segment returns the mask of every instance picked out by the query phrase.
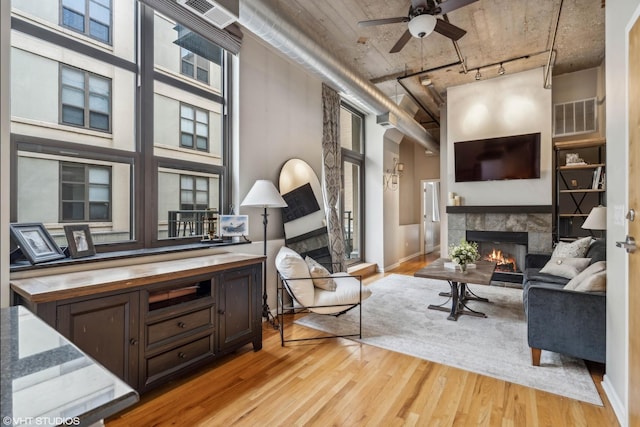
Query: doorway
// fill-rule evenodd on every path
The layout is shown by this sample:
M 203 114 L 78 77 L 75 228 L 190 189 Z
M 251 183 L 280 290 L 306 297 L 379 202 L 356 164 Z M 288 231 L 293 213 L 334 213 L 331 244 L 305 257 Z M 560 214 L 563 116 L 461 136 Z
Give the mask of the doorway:
M 421 239 L 421 245 L 424 254 L 440 252 L 440 180 L 426 180 L 421 182 L 422 190 L 422 216 Z

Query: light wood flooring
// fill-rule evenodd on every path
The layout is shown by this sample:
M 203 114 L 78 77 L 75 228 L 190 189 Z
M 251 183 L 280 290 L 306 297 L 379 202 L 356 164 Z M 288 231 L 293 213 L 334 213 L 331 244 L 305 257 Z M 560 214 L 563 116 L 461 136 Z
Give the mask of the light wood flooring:
M 617 426 L 616 417 L 600 386 L 604 369 L 602 365 L 588 365 L 605 406 L 601 407 L 561 397 L 533 389 L 344 339 L 293 343 L 281 348 L 279 334 L 265 323 L 262 351 L 254 352 L 250 345 L 196 373 L 142 396 L 140 403 L 106 422 L 107 427 L 136 426 L 388 426 L 396 425 L 419 426 Z M 391 272 L 410 275 L 430 261 L 430 257 L 417 257 Z M 291 324 L 297 335 L 311 336 L 317 332 Z M 386 274 L 377 274 L 365 280 L 368 285 Z

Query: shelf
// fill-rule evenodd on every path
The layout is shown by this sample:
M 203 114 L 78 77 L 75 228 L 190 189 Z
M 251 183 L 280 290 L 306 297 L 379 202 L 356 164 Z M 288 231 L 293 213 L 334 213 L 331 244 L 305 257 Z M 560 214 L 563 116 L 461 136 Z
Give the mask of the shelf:
M 563 218 L 576 217 L 586 217 L 590 214 L 586 213 L 588 214 L 559 214 L 559 217 Z
M 605 192 L 605 190 L 603 189 L 576 189 L 572 190 L 561 190 L 558 192 L 563 193 L 598 193 Z
M 587 164 L 569 165 L 559 166 L 557 169 L 561 171 L 574 170 L 595 169 L 599 167 L 603 167 L 606 165 L 603 163 L 600 163 L 596 164 Z
M 606 138 L 592 138 L 594 139 L 589 139 L 566 141 L 561 141 L 553 143 L 556 150 L 562 150 L 582 148 L 586 148 L 593 147 L 602 146 L 606 144 Z

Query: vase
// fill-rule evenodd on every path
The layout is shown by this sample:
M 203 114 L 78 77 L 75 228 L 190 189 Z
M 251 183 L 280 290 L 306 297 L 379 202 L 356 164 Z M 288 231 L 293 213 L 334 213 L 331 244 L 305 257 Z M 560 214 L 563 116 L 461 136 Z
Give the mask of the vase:
M 462 274 L 467 274 L 467 265 L 465 263 L 461 263 L 463 264 L 460 264 L 460 266 Z

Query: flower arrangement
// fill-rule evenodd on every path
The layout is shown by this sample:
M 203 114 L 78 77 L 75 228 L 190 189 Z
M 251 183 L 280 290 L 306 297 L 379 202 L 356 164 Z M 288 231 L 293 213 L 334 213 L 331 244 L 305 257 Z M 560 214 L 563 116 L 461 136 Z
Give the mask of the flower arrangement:
M 466 270 L 466 265 L 475 261 L 479 258 L 478 247 L 477 242 L 467 242 L 466 240 L 462 240 L 459 245 L 454 245 L 450 246 L 449 251 L 449 255 L 452 261 L 457 264 L 461 266 L 462 270 Z

